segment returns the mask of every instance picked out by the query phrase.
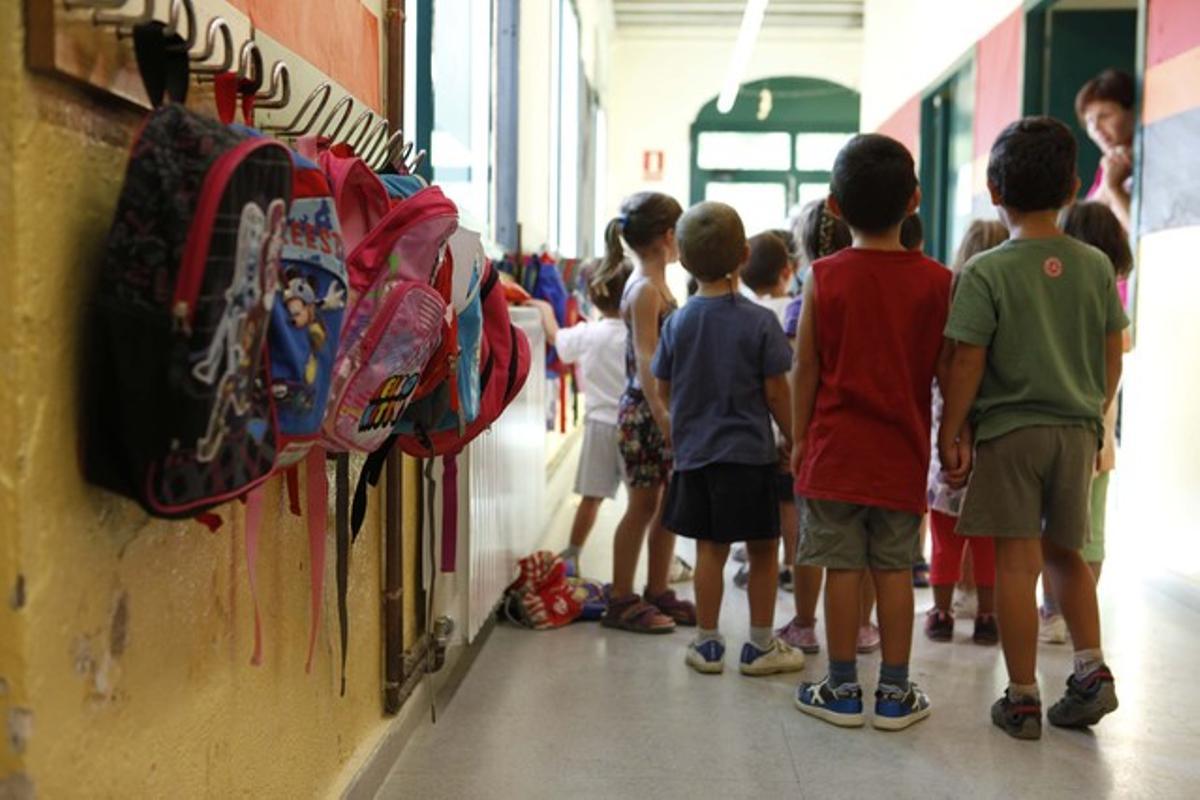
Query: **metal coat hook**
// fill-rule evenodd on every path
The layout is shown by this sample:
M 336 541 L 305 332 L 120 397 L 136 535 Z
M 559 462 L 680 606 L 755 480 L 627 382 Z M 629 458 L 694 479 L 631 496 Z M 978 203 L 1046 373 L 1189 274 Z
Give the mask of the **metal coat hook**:
M 170 8 L 168 28 L 175 33 L 179 34 L 184 40 L 183 48 L 188 51 L 194 46 L 197 38 L 197 18 L 193 0 L 172 0 Z M 186 18 L 187 28 L 187 34 L 185 37 L 179 27 L 179 15 L 181 7 Z
M 109 13 L 100 9 L 123 7 L 124 3 L 118 4 L 103 4 L 93 3 L 88 5 L 94 8 L 92 19 L 93 25 L 114 26 L 121 28 L 131 28 L 139 24 L 149 22 L 154 19 L 155 5 L 155 0 L 143 0 L 143 11 L 137 16 L 131 17 L 118 13 Z
M 396 156 L 399 150 L 404 144 L 403 133 L 401 129 L 391 134 L 385 144 L 383 154 L 383 160 L 379 167 L 379 169 L 393 163 Z
M 250 81 L 250 86 L 243 94 L 254 94 L 262 87 L 264 77 L 263 60 L 261 52 L 253 39 L 249 39 L 242 45 L 239 55 L 238 81 Z
M 385 146 L 387 141 L 389 126 L 386 119 L 381 119 L 376 125 L 365 145 L 363 158 L 373 169 L 377 169 L 381 154 L 386 152 Z
M 345 141 L 357 154 L 359 143 L 360 145 L 364 134 L 369 131 L 374 114 L 369 109 L 362 112 L 351 125 L 346 135 Z M 354 136 L 358 134 L 357 140 Z M 337 139 L 336 134 L 333 138 Z
M 305 100 L 290 123 L 282 125 L 263 125 L 261 130 L 275 132 L 292 136 L 303 136 L 311 131 L 328 101 L 333 87 L 327 82 L 319 85 Z M 317 104 L 307 122 L 301 125 L 302 119 L 313 103 Z
M 329 138 L 335 141 L 348 120 L 353 108 L 353 99 L 348 95 L 339 100 L 335 105 L 317 133 L 318 136 L 324 136 L 331 122 L 340 109 L 344 108 L 344 112 L 337 126 Z
M 415 174 L 427 155 L 427 150 L 422 149 L 416 154 L 411 163 L 407 165 L 408 174 Z
M 290 72 L 286 63 L 282 61 L 276 61 L 273 67 L 269 88 L 266 92 L 256 94 L 257 107 L 261 109 L 281 109 L 286 107 L 291 99 Z
M 233 64 L 234 50 L 233 35 L 229 26 L 223 18 L 216 17 L 209 21 L 207 29 L 204 50 L 199 53 L 190 54 L 189 58 L 193 63 L 192 72 L 201 76 L 210 76 L 230 70 Z M 221 62 L 211 65 L 199 63 L 204 62 L 212 57 L 216 48 L 216 42 L 218 33 L 224 44 L 223 58 Z

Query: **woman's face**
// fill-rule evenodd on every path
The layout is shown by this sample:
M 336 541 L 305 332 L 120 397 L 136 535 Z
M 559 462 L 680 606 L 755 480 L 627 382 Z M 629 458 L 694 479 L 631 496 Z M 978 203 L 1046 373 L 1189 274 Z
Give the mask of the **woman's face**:
M 1088 104 L 1084 110 L 1084 121 L 1088 135 L 1106 155 L 1119 147 L 1127 147 L 1132 144 L 1134 129 L 1134 113 L 1112 100 L 1097 100 Z

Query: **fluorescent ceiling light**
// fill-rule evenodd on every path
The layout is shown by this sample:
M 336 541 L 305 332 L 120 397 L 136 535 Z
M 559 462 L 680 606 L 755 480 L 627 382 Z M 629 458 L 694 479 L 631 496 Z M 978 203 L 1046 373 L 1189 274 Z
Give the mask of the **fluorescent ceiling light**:
M 764 18 L 768 0 L 747 0 L 741 25 L 728 70 L 725 82 L 717 103 L 717 110 L 723 114 L 729 113 L 735 103 L 742 79 L 750 60 Z

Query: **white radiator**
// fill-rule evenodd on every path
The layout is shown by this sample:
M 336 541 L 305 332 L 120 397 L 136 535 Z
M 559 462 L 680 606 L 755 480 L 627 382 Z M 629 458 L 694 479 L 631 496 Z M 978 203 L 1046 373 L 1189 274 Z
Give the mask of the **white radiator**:
M 461 540 L 468 549 L 468 584 L 466 640 L 473 641 L 514 576 L 515 560 L 528 553 L 539 543 L 546 520 L 544 493 L 546 477 L 545 456 L 545 403 L 546 385 L 543 354 L 545 342 L 537 311 L 527 308 L 511 308 L 513 321 L 529 338 L 532 356 L 530 374 L 520 394 L 494 425 L 467 448 L 469 465 L 465 482 L 460 475 L 460 497 L 467 496 L 469 526 Z

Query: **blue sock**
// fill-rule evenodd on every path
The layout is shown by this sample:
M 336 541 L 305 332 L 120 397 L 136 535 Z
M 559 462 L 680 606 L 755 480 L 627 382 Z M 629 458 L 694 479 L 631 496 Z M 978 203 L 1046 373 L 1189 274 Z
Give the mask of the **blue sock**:
M 830 682 L 835 688 L 844 684 L 858 684 L 857 669 L 857 664 L 855 660 L 847 661 L 836 661 L 831 659 L 829 662 L 829 678 Z
M 902 690 L 907 690 L 909 687 L 909 665 L 906 663 L 899 665 L 889 665 L 881 662 L 879 679 L 879 683 L 897 687 Z

